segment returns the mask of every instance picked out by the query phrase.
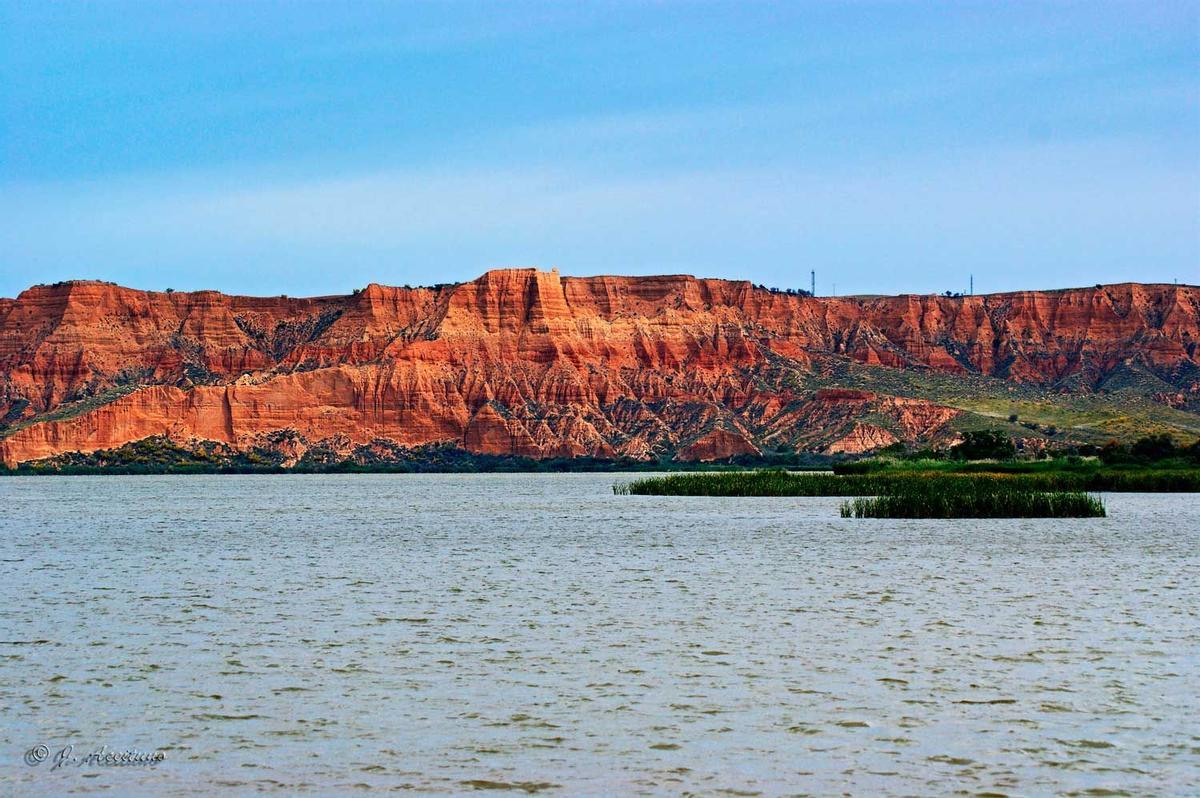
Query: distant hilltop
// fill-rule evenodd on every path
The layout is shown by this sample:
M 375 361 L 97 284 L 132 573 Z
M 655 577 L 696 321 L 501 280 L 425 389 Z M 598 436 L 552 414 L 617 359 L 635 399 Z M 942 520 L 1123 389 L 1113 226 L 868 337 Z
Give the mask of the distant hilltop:
M 433 446 L 486 455 L 681 461 L 760 457 L 779 452 L 857 453 L 891 446 L 943 446 L 970 429 L 995 426 L 1035 448 L 1167 432 L 1184 441 L 1200 435 L 1200 288 L 1185 285 L 1137 284 L 964 296 L 817 297 L 734 281 L 685 276 L 573 278 L 534 269 L 504 269 L 465 283 L 413 288 L 371 285 L 350 295 L 309 298 L 227 296 L 216 291 L 147 292 L 89 280 L 29 288 L 16 299 L 0 299 L 0 457 L 7 466 L 80 452 L 102 452 L 154 437 L 185 449 L 251 454 L 286 467 L 307 461 L 371 463 Z

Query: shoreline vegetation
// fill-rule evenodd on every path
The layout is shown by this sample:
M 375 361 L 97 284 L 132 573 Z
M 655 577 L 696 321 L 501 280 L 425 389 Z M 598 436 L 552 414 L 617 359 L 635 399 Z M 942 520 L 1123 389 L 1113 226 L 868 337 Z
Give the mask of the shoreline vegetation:
M 945 519 L 960 518 L 1085 518 L 1106 516 L 1105 506 L 1100 498 L 1084 492 L 1055 490 L 1051 491 L 1024 490 L 1003 484 L 990 484 L 983 480 L 947 485 L 941 480 L 933 480 L 920 487 L 912 486 L 892 494 L 873 497 L 860 497 L 843 503 L 839 509 L 842 518 L 926 518 Z
M 271 447 L 241 451 L 211 441 L 185 447 L 164 436 L 152 436 L 116 448 L 88 453 L 73 452 L 25 463 L 9 470 L 0 463 L 0 476 L 77 475 L 255 474 L 454 473 L 489 473 L 702 472 L 724 472 L 768 468 L 827 471 L 842 459 L 834 456 L 803 452 L 778 453 L 765 456 L 740 456 L 719 462 L 680 462 L 668 459 L 646 461 L 627 458 L 610 459 L 586 457 L 536 459 L 518 455 L 497 455 L 473 453 L 452 444 L 442 443 L 407 448 L 386 442 L 358 448 L 350 457 L 340 457 L 326 449 L 312 448 L 293 465 L 285 465 L 281 454 Z
M 182 445 L 165 436 L 152 436 L 111 449 L 88 453 L 72 452 L 7 468 L 0 464 L 0 476 L 79 475 L 430 473 L 611 473 L 668 472 L 685 478 L 662 487 L 676 495 L 864 495 L 861 488 L 836 488 L 829 485 L 854 486 L 857 482 L 810 483 L 821 487 L 805 487 L 798 479 L 832 471 L 836 476 L 897 479 L 907 475 L 986 474 L 1024 477 L 1029 488 L 1098 491 L 1200 491 L 1200 441 L 1178 448 L 1168 436 L 1148 436 L 1129 446 L 1113 442 L 1103 447 L 1075 447 L 1033 458 L 1018 458 L 1013 442 L 998 431 L 967 432 L 962 443 L 948 449 L 909 450 L 898 444 L 866 458 L 795 451 L 738 456 L 715 462 L 679 462 L 666 455 L 657 460 L 611 459 L 584 457 L 537 459 L 523 456 L 472 453 L 453 443 L 436 443 L 407 448 L 383 440 L 357 446 L 349 455 L 321 447 L 310 447 L 298 461 L 286 462 L 279 448 L 292 440 L 285 430 L 258 448 L 241 450 L 209 440 Z M 685 477 L 708 474 L 718 478 L 692 487 Z M 745 474 L 791 474 L 787 477 L 745 477 Z
M 793 474 L 782 471 L 762 471 L 733 474 L 682 474 L 644 479 L 612 486 L 617 495 L 749 497 L 852 497 L 838 508 L 843 518 L 1007 518 L 1030 517 L 1105 517 L 1104 501 L 1082 489 L 1062 487 L 1053 475 L 959 474 L 931 471 L 916 471 L 900 474 L 843 475 L 831 474 Z M 1112 484 L 1134 485 L 1137 481 L 1128 479 Z M 1200 479 L 1196 479 L 1192 490 L 1200 489 Z
M 969 464 L 981 468 L 958 472 L 945 469 L 907 469 L 881 470 L 863 474 L 807 474 L 776 470 L 705 473 L 684 473 L 646 478 L 614 486 L 617 495 L 744 497 L 836 497 L 875 496 L 904 491 L 910 492 L 930 483 L 945 487 L 988 484 L 1019 491 L 1130 492 L 1200 492 L 1200 469 L 1116 469 L 1100 468 L 1076 471 L 1047 469 L 1029 472 L 987 471 L 986 464 Z
M 1086 458 L 1077 455 L 1041 460 L 1017 460 L 1009 450 L 1011 443 L 997 435 L 988 433 L 967 438 L 958 448 L 958 458 L 901 458 L 884 456 L 833 465 L 833 474 L 807 474 L 776 470 L 675 474 L 641 479 L 613 486 L 614 493 L 621 495 L 747 497 L 846 497 L 851 499 L 840 506 L 840 515 L 847 518 L 930 518 L 1105 517 L 1104 501 L 1091 494 L 1098 492 L 1200 492 L 1200 468 L 1196 462 L 1197 444 L 1181 450 L 1168 438 L 1145 438 L 1131 447 L 1107 446 L 1098 456 Z M 991 456 L 996 459 L 967 459 L 973 455 Z

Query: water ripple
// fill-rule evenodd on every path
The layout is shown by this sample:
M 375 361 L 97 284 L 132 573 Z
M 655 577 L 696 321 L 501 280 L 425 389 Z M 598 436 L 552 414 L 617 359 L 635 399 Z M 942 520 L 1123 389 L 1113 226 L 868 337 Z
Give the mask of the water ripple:
M 294 476 L 13 478 L 0 480 L 0 598 L 5 609 L 0 655 L 0 727 L 6 753 L 26 751 L 35 744 L 165 750 L 168 759 L 152 770 L 101 768 L 51 773 L 13 760 L 0 766 L 5 794 L 191 795 L 200 792 L 320 796 L 397 791 L 588 795 L 972 794 L 1183 795 L 1200 793 L 1200 737 L 1194 732 L 1200 644 L 1200 496 L 1107 496 L 1108 519 L 935 522 L 840 519 L 836 499 L 733 499 L 612 496 L 610 475 Z

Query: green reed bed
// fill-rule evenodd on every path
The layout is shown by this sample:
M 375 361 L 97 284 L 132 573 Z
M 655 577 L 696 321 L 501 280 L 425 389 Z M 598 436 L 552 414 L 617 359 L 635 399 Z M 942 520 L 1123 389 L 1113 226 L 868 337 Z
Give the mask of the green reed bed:
M 852 496 L 878 493 L 895 481 L 895 477 L 876 475 L 833 476 L 829 474 L 793 473 L 776 470 L 705 473 L 682 473 L 665 476 L 645 478 L 614 486 L 614 492 L 621 495 L 695 496 L 720 496 L 729 497 L 752 496 L 766 497 L 809 496 Z M 899 478 L 903 481 L 915 480 L 915 475 L 909 474 Z
M 935 480 L 923 486 L 912 485 L 894 493 L 844 502 L 840 508 L 841 516 L 847 518 L 1079 518 L 1103 517 L 1107 514 L 1100 498 L 1079 491 L 1042 491 L 1010 486 L 1003 481 L 971 480 Z
M 1141 466 L 1106 466 L 1093 461 L 1070 462 L 1061 459 L 1052 461 L 984 461 L 966 462 L 922 460 L 918 461 L 902 461 L 880 458 L 834 465 L 834 473 L 838 475 L 893 475 L 918 474 L 926 476 L 953 475 L 977 475 L 1020 476 L 1045 489 L 1115 492 L 1200 492 L 1200 468 L 1178 463 L 1165 467 L 1161 465 Z
M 645 478 L 614 486 L 614 492 L 620 495 L 699 496 L 838 496 L 861 495 L 852 488 L 876 481 L 876 477 L 836 477 L 826 474 L 801 474 L 770 470 L 758 471 L 691 473 L 679 473 L 666 476 Z
M 676 475 L 648 478 L 614 486 L 614 492 L 620 495 L 822 497 L 860 497 L 841 505 L 842 517 L 947 518 L 1056 517 L 1104 517 L 1104 503 L 1079 489 L 1063 489 L 1050 474 L 952 474 L 933 472 L 849 475 L 797 474 L 779 471 L 758 471 Z
M 1057 486 L 1064 489 L 1075 490 L 1115 492 L 1200 492 L 1200 469 L 1160 470 L 1099 470 L 1091 473 L 1083 472 L 1053 472 Z
M 646 478 L 614 486 L 614 492 L 621 495 L 695 496 L 830 497 L 870 496 L 894 493 L 910 487 L 919 488 L 932 480 L 944 485 L 951 482 L 972 481 L 1002 481 L 1016 488 L 1043 490 L 1054 489 L 1054 485 L 1040 475 L 953 475 L 924 472 L 909 472 L 854 475 L 836 475 L 817 473 L 793 473 L 782 471 L 750 471 L 746 472 L 686 473 Z
M 894 469 L 855 474 L 792 473 L 778 470 L 730 472 L 682 473 L 641 479 L 614 486 L 614 492 L 621 495 L 698 496 L 875 496 L 897 492 L 909 486 L 918 487 L 932 483 L 944 485 L 953 480 L 979 480 L 1025 491 L 1116 492 L 1200 492 L 1200 469 L 1164 470 L 1122 470 L 1110 469 L 1044 471 L 1023 473 L 955 472 L 944 470 Z

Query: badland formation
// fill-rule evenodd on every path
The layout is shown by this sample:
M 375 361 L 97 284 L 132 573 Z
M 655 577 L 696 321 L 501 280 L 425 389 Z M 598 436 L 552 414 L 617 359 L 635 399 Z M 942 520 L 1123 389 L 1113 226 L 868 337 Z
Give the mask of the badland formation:
M 1200 287 L 1130 284 L 969 296 L 815 297 L 733 281 L 685 276 L 572 278 L 534 269 L 503 269 L 466 283 L 414 288 L 371 285 L 350 295 L 309 298 L 227 296 L 216 291 L 146 292 L 88 280 L 35 286 L 14 299 L 0 299 L 0 458 L 8 466 L 69 453 L 108 450 L 151 437 L 165 437 L 181 446 L 216 445 L 225 451 L 274 453 L 284 467 L 318 455 L 325 459 L 400 457 L 425 445 L 449 446 L 479 454 L 693 461 L 780 452 L 859 453 L 894 445 L 945 446 L 967 429 L 998 426 L 1034 448 L 1065 442 L 1094 442 L 1163 430 L 1185 440 L 1200 433 Z

